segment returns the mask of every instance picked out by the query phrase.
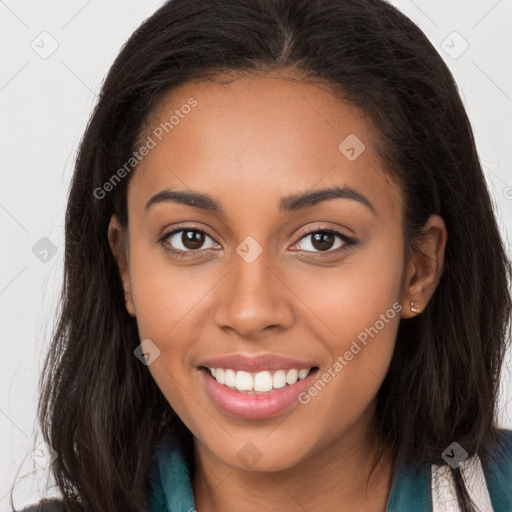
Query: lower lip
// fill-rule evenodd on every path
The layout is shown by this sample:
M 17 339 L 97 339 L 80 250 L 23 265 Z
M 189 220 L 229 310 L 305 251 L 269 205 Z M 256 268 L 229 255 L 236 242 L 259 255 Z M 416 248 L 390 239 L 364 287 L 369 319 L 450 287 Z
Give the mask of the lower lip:
M 283 412 L 294 403 L 298 401 L 299 395 L 310 387 L 313 377 L 317 374 L 318 369 L 311 371 L 308 376 L 292 385 L 286 385 L 282 388 L 262 394 L 251 394 L 235 391 L 223 385 L 219 384 L 206 368 L 201 368 L 200 371 L 207 390 L 210 396 L 217 405 L 225 412 L 235 417 L 247 419 L 261 419 L 276 416 Z

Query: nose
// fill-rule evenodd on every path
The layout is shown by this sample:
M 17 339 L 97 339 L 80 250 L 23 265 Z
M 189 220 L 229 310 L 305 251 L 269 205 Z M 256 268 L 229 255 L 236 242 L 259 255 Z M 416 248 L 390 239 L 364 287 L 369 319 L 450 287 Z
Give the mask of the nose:
M 270 332 L 275 333 L 290 327 L 294 320 L 292 304 L 293 294 L 286 282 L 286 279 L 278 269 L 271 266 L 264 252 L 256 260 L 249 262 L 235 253 L 231 267 L 219 284 L 214 316 L 214 321 L 219 328 L 236 332 L 240 338 L 254 340 L 262 338 Z

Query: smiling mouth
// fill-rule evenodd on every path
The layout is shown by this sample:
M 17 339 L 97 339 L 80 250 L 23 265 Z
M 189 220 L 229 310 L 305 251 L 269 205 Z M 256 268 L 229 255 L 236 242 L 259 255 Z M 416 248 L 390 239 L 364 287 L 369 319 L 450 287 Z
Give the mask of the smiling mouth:
M 275 392 L 286 387 L 292 386 L 301 380 L 318 371 L 318 367 L 314 366 L 309 368 L 291 369 L 268 370 L 256 372 L 237 371 L 229 368 L 215 368 L 203 366 L 199 367 L 204 371 L 219 384 L 225 386 L 233 391 L 245 394 L 267 394 Z

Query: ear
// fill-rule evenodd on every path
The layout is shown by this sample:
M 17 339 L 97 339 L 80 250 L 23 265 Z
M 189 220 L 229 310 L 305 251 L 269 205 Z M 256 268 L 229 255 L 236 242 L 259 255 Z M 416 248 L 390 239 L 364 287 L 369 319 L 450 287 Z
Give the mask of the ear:
M 405 275 L 402 296 L 402 318 L 412 318 L 423 311 L 434 292 L 439 282 L 443 270 L 445 249 L 447 238 L 447 230 L 443 219 L 438 215 L 431 215 L 422 229 L 423 234 L 415 243 L 414 249 L 412 248 Z
M 118 219 L 115 215 L 112 215 L 108 229 L 108 238 L 110 247 L 118 268 L 119 273 L 123 284 L 124 294 L 127 310 L 131 316 L 135 316 L 135 313 L 132 300 L 132 293 L 129 269 L 129 247 L 127 230 L 123 229 Z

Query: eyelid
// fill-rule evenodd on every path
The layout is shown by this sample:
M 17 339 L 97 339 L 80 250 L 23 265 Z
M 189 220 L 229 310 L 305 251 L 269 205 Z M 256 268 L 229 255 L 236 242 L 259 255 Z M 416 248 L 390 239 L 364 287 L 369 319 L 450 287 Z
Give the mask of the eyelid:
M 299 237 L 297 242 L 306 236 L 319 232 L 330 232 L 336 235 L 341 237 L 342 239 L 347 240 L 356 241 L 356 239 L 349 235 L 345 233 L 339 228 L 334 228 L 330 226 L 324 226 L 317 224 L 315 228 L 302 228 L 296 236 Z
M 155 241 L 165 239 L 172 235 L 182 231 L 195 231 L 200 232 L 205 234 L 217 243 L 219 243 L 206 227 L 204 227 L 201 225 L 194 225 L 194 223 L 185 222 L 180 224 L 174 225 L 172 227 L 169 231 L 166 231 L 167 228 L 164 228 L 161 235 L 158 235 Z

